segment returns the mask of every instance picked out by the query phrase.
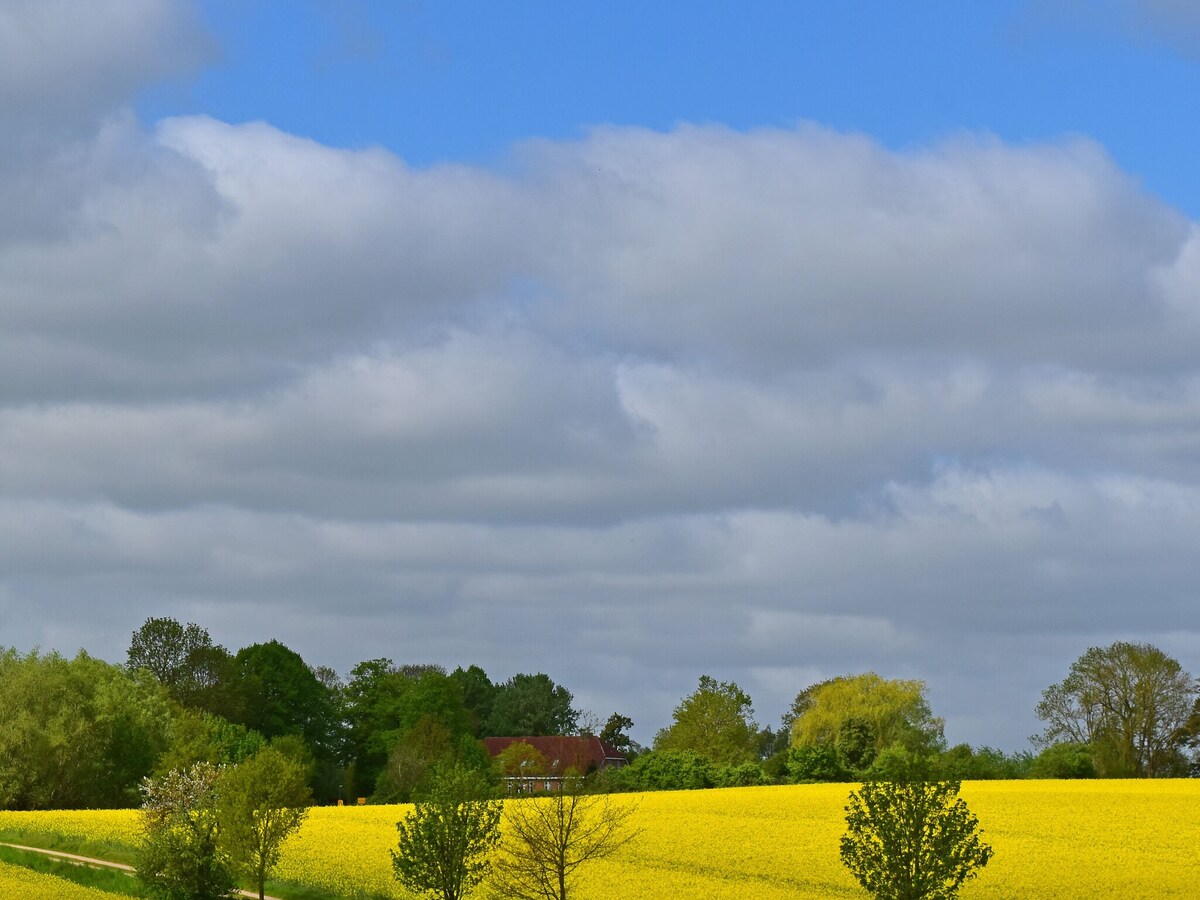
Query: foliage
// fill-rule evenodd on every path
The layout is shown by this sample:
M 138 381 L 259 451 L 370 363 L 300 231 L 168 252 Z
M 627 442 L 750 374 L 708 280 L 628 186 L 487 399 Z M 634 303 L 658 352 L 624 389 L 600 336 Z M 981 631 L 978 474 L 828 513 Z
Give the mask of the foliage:
M 1149 644 L 1117 642 L 1105 648 L 1091 647 L 1072 665 L 1066 679 L 1045 689 L 1036 714 L 1047 723 L 1044 733 L 1036 739 L 1043 747 L 1062 740 L 1090 746 L 1098 773 L 1107 777 L 1138 776 L 1153 777 L 1170 773 L 1178 764 L 1186 726 L 1196 699 L 1196 684 L 1176 660 Z
M 797 747 L 818 744 L 836 745 L 846 724 L 854 720 L 854 730 L 869 730 L 875 753 L 896 744 L 913 751 L 926 753 L 938 750 L 944 745 L 942 719 L 932 716 L 925 695 L 925 684 L 920 680 L 885 679 L 870 671 L 860 675 L 835 678 L 814 687 L 803 699 L 802 710 L 792 723 L 792 745 Z
M 299 654 L 275 640 L 242 648 L 235 656 L 236 685 L 241 707 L 240 723 L 270 739 L 286 735 L 296 735 L 302 738 L 317 764 L 314 784 L 319 781 L 323 799 L 329 799 L 332 792 L 328 771 L 335 766 L 340 711 L 334 694 L 316 676 Z
M 516 675 L 497 687 L 492 703 L 491 714 L 486 725 L 485 734 L 489 736 L 547 736 L 571 734 L 575 730 L 580 713 L 572 707 L 573 695 L 565 687 L 555 684 L 550 677 L 542 673 Z
M 758 730 L 753 718 L 751 698 L 733 682 L 719 682 L 706 674 L 700 678 L 697 690 L 682 700 L 673 713 L 673 725 L 659 732 L 654 741 L 654 750 L 688 751 L 699 754 L 718 764 L 733 765 L 758 759 Z
M 618 770 L 612 777 L 620 785 L 626 789 L 635 791 L 688 790 L 704 789 L 714 786 L 712 763 L 706 758 L 691 751 L 654 750 L 641 755 L 628 766 Z
M 936 760 L 935 769 L 940 778 L 959 781 L 968 780 L 1017 779 L 1028 777 L 1033 763 L 1033 756 L 1025 751 L 1007 754 L 998 749 L 985 746 L 975 749 L 966 744 L 959 744 L 944 751 Z
M 611 857 L 637 836 L 629 821 L 636 808 L 617 802 L 609 795 L 584 794 L 583 779 L 563 778 L 557 790 L 545 797 L 510 800 L 507 805 L 505 842 L 495 863 L 496 894 L 516 900 L 566 900 L 577 870 L 586 863 Z
M 165 900 L 207 900 L 230 896 L 235 884 L 229 859 L 220 845 L 220 831 L 217 808 L 217 786 L 221 770 L 207 763 L 198 763 L 188 769 L 175 771 L 143 783 L 142 840 L 136 869 L 139 877 L 147 886 L 151 896 Z
M 379 777 L 373 798 L 375 802 L 408 802 L 427 786 L 434 769 L 439 765 L 456 763 L 466 768 L 488 773 L 493 762 L 481 744 L 468 734 L 462 734 L 456 739 L 436 716 L 425 716 L 399 740 L 393 749 L 383 772 Z
M 193 623 L 182 625 L 174 618 L 149 618 L 132 636 L 127 655 L 127 665 L 130 670 L 145 669 L 166 688 L 172 698 L 184 706 L 200 709 L 227 717 L 236 713 L 236 702 L 231 693 L 232 658 L 226 648 L 213 644 L 208 631 Z
M 285 839 L 300 827 L 307 814 L 307 807 L 312 801 L 306 766 L 276 747 L 269 745 L 247 760 L 222 772 L 217 787 L 217 809 L 220 826 L 220 842 L 233 868 L 251 879 L 263 898 L 267 878 L 278 863 L 282 845 Z
M 217 765 L 237 764 L 251 757 L 266 745 L 266 740 L 259 733 L 207 712 L 184 708 L 179 710 L 170 723 L 167 748 L 156 763 L 156 771 L 160 773 L 187 767 L 197 762 L 207 762 Z
M 615 712 L 608 719 L 599 735 L 600 739 L 629 758 L 634 758 L 641 749 L 628 733 L 634 726 L 633 719 Z
M 850 774 L 843 765 L 835 748 L 829 745 L 819 744 L 791 748 L 787 760 L 787 771 L 793 781 L 799 783 L 832 782 L 844 782 L 849 780 Z
M 1030 777 L 1037 778 L 1060 779 L 1093 778 L 1097 775 L 1092 752 L 1089 745 L 1076 742 L 1059 742 L 1045 747 L 1034 759 L 1030 768 Z
M 471 665 L 465 669 L 458 667 L 448 676 L 459 685 L 462 700 L 470 715 L 473 736 L 479 738 L 484 736 L 484 730 L 491 717 L 493 704 L 497 689 L 483 669 L 477 665 Z
M 471 891 L 488 873 L 490 866 L 489 856 L 500 840 L 501 802 L 489 798 L 490 787 L 480 772 L 456 764 L 437 767 L 426 794 L 398 826 L 399 849 L 392 852 L 394 874 L 410 891 L 432 894 L 445 900 L 457 900 Z
M 14 649 L 0 652 L 0 808 L 35 809 L 133 806 L 137 803 L 137 783 L 153 769 L 156 760 L 166 745 L 173 710 L 164 690 L 147 675 L 132 674 L 82 652 L 69 661 L 55 653 L 19 655 Z
M 524 741 L 518 741 L 508 746 L 495 757 L 494 764 L 501 775 L 507 777 L 521 777 L 547 774 L 549 770 L 549 762 L 536 748 Z
M 355 776 L 361 792 L 375 790 L 377 799 L 396 799 L 407 796 L 427 773 L 428 765 L 445 754 L 440 750 L 430 757 L 430 747 L 435 744 L 454 744 L 474 731 L 470 712 L 464 704 L 460 679 L 449 676 L 436 667 L 424 666 L 396 667 L 390 659 L 380 658 L 363 662 L 354 667 L 345 690 L 345 717 L 350 729 L 346 747 L 355 767 Z M 419 771 L 414 782 L 409 766 L 414 763 Z
M 872 896 L 889 900 L 943 900 L 955 897 L 961 884 L 992 859 L 993 849 L 981 842 L 978 821 L 958 794 L 961 785 L 954 781 L 913 780 L 865 782 L 858 792 L 851 792 L 846 810 L 847 833 L 841 838 L 840 855 L 843 863 Z

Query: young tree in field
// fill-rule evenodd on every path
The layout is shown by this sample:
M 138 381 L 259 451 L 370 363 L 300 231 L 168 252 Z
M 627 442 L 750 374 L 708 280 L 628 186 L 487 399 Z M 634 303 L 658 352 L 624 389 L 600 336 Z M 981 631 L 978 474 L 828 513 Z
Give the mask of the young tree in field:
M 429 894 L 442 900 L 459 900 L 473 890 L 488 873 L 490 866 L 489 856 L 499 841 L 502 803 L 491 798 L 490 786 L 482 773 L 456 764 L 436 767 L 428 793 L 398 825 L 399 849 L 392 852 L 394 875 L 409 890 L 419 894 Z
M 307 815 L 307 807 L 312 802 L 307 767 L 274 747 L 268 746 L 237 766 L 223 771 L 217 786 L 217 810 L 221 828 L 220 843 L 235 870 L 252 879 L 258 891 L 260 899 L 264 897 L 266 879 L 277 864 L 284 840 L 300 827 Z
M 209 900 L 231 896 L 235 884 L 229 860 L 221 848 L 216 796 L 221 770 L 207 763 L 199 763 L 187 769 L 174 771 L 155 779 L 148 779 L 143 783 L 142 838 L 136 872 L 148 889 L 150 896 L 159 900 Z
M 993 849 L 981 842 L 978 822 L 959 795 L 959 781 L 929 781 L 916 776 L 900 780 L 868 782 L 850 796 L 846 810 L 847 832 L 841 839 L 840 858 L 863 887 L 879 900 L 948 900 L 957 896 L 960 886 L 991 860 Z
M 567 900 L 572 878 L 579 867 L 590 861 L 612 856 L 638 835 L 629 822 L 635 808 L 610 796 L 584 793 L 582 778 L 568 776 L 550 796 L 509 801 L 506 808 L 507 829 L 504 842 L 495 864 L 494 888 L 496 896 L 518 900 Z

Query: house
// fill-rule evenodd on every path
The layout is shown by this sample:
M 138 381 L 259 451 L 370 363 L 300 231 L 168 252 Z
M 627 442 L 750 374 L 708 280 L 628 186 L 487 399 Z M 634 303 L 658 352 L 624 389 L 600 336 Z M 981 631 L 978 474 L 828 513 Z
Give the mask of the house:
M 487 737 L 483 742 L 490 757 L 495 759 L 515 744 L 528 744 L 541 759 L 529 760 L 528 774 L 508 773 L 504 776 L 511 794 L 556 790 L 568 773 L 586 775 L 599 770 L 622 767 L 628 764 L 628 759 L 617 749 L 593 735 L 580 736 L 551 736 Z

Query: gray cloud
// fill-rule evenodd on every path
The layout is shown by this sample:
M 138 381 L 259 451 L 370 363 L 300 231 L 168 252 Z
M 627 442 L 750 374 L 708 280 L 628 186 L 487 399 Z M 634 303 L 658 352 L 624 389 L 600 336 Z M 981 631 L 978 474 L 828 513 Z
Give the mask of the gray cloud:
M 774 722 L 794 692 L 822 676 L 866 669 L 926 679 L 952 738 L 1019 746 L 1032 730 L 1036 693 L 1088 645 L 1120 637 L 1154 638 L 1200 669 L 1200 639 L 1191 618 L 1200 508 L 1199 226 L 1142 191 L 1096 144 L 1081 138 L 1017 147 L 977 134 L 902 153 L 813 125 L 744 133 L 685 125 L 666 133 L 604 127 L 575 142 L 528 142 L 502 168 L 412 167 L 383 150 L 340 151 L 257 124 L 175 118 L 148 128 L 118 107 L 121 90 L 164 71 L 143 37 L 106 36 L 128 59 L 93 63 L 88 125 L 66 139 L 27 119 L 19 126 L 53 152 L 6 158 L 0 179 L 25 191 L 25 212 L 0 211 L 0 613 L 6 642 L 122 656 L 130 632 L 148 614 L 199 620 L 231 647 L 278 636 L 314 661 L 344 669 L 370 656 L 484 665 L 495 677 L 545 669 L 602 716 L 615 708 L 634 716 L 647 740 L 703 671 L 750 689 L 763 723 Z M 174 33 L 179 8 L 149 5 L 149 33 Z

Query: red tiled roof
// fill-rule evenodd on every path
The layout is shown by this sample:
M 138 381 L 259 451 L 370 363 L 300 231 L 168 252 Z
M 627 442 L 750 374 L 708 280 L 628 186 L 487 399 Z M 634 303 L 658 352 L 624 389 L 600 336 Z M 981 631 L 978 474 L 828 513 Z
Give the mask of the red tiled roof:
M 595 736 L 525 736 L 521 737 L 489 737 L 484 739 L 485 747 L 490 757 L 496 757 L 510 746 L 517 743 L 526 743 L 533 747 L 549 764 L 552 773 L 558 773 L 573 768 L 583 775 L 593 769 L 624 766 L 628 762 L 627 758 L 615 748 Z

